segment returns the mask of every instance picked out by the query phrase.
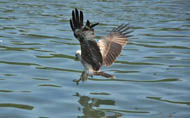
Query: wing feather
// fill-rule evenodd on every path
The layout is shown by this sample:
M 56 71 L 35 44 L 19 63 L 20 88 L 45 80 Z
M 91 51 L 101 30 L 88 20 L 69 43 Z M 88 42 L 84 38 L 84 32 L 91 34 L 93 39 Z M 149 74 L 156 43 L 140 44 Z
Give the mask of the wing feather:
M 83 13 L 84 12 L 80 11 L 80 14 L 78 10 L 79 9 L 76 9 L 72 11 L 72 18 L 70 20 L 70 24 L 71 28 L 74 33 L 74 35 L 77 39 L 76 31 L 77 29 L 82 30 L 83 28 Z
M 95 37 L 94 34 L 94 27 L 100 23 L 97 23 L 93 24 L 88 20 L 87 19 L 85 26 L 83 22 L 84 15 L 83 17 L 83 12 L 75 8 L 76 9 L 72 11 L 72 18 L 70 20 L 70 25 L 75 37 L 79 40 L 81 47 L 81 55 L 83 60 L 92 66 L 94 70 L 100 70 L 98 69 L 102 66 L 102 62 L 103 62 L 101 53 L 96 41 L 92 39 Z
M 85 42 L 81 43 L 82 57 L 88 64 L 92 65 L 93 69 L 97 71 L 99 70 L 99 69 L 102 65 L 103 59 L 102 61 L 102 56 L 100 52 L 100 50 L 98 46 L 96 41 L 94 40 L 86 40 Z
M 103 61 L 103 65 L 109 66 L 113 64 L 113 63 L 120 54 L 123 48 L 126 44 L 128 41 L 128 37 L 132 35 L 127 35 L 132 31 L 128 31 L 129 29 L 129 28 L 128 24 L 123 24 L 115 28 L 113 28 L 113 29 L 110 33 L 110 34 L 105 37 L 104 38 L 104 39 L 98 41 L 98 45 L 100 49 L 100 51 L 102 55 Z

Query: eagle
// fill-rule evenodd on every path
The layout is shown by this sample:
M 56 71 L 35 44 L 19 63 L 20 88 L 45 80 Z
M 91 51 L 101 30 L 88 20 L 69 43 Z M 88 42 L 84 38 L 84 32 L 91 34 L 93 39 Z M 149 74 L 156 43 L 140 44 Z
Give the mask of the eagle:
M 129 25 L 127 24 L 122 24 L 117 27 L 113 28 L 110 33 L 106 36 L 103 37 L 97 41 L 94 32 L 94 27 L 100 23 L 91 23 L 88 19 L 84 25 L 83 21 L 83 12 L 78 10 L 76 7 L 72 12 L 72 17 L 70 20 L 70 25 L 75 37 L 76 38 L 77 38 L 80 43 L 80 46 L 81 50 L 77 50 L 76 53 L 76 58 L 78 58 L 81 62 L 84 67 L 84 70 L 82 74 L 82 80 L 84 81 L 89 77 L 87 76 L 100 75 L 109 78 L 114 78 L 114 76 L 103 72 L 99 69 L 103 66 L 110 66 L 114 63 L 116 59 L 120 54 L 122 50 L 127 43 L 128 41 L 128 37 L 130 37 L 129 33 L 131 33 L 131 30 L 129 30 Z M 79 82 L 81 79 L 80 77 Z

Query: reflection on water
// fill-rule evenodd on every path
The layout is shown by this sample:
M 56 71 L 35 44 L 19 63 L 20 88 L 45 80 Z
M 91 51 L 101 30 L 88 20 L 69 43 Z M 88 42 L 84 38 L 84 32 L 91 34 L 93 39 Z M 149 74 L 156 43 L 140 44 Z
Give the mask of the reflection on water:
M 92 118 L 96 117 L 98 118 L 102 117 L 111 118 L 117 118 L 122 116 L 123 112 L 126 113 L 133 113 L 135 114 L 148 113 L 150 112 L 135 110 L 122 110 L 116 109 L 112 109 L 108 106 L 115 106 L 115 104 L 116 104 L 114 100 L 103 99 L 93 98 L 86 96 L 82 96 L 78 93 L 75 94 L 77 95 L 73 95 L 79 97 L 78 103 L 79 101 L 80 105 L 82 106 L 77 109 L 80 111 L 82 111 L 83 114 L 84 115 L 79 117 L 89 118 L 93 117 Z M 104 93 L 103 94 L 101 93 L 93 93 L 91 94 L 98 95 L 109 95 Z M 100 106 L 107 106 L 107 108 L 105 109 L 100 108 Z
M 111 100 L 104 100 L 95 98 L 91 98 L 87 96 L 80 96 L 79 92 L 78 94 L 77 92 L 75 96 L 79 97 L 78 103 L 79 102 L 81 106 L 80 108 L 79 106 L 79 111 L 82 111 L 83 115 L 84 116 L 80 116 L 78 117 L 88 118 L 99 117 L 97 118 L 103 117 L 116 118 L 122 116 L 122 114 L 118 112 L 110 112 L 110 113 L 103 110 L 97 109 L 100 105 L 113 105 L 111 106 L 115 105 L 115 101 Z M 112 115 L 108 115 L 108 113 L 110 114 L 114 114 Z
M 158 100 L 159 101 L 171 103 L 178 104 L 183 104 L 190 105 L 190 102 L 185 102 L 175 101 L 162 99 L 161 97 L 146 97 L 149 99 Z
M 0 117 L 7 118 L 57 118 L 70 117 L 74 118 L 85 117 L 100 118 L 104 117 L 141 118 L 189 118 L 190 94 L 189 96 L 190 84 L 189 80 L 190 72 L 190 32 L 190 13 L 189 0 L 164 0 L 166 1 L 144 0 L 140 1 L 136 0 L 131 1 L 121 0 L 117 1 L 111 0 L 95 0 L 91 1 L 85 0 L 81 2 L 74 0 L 40 0 L 36 1 L 22 0 L 0 0 Z M 73 81 L 80 78 L 83 70 L 79 61 L 75 60 L 75 51 L 81 48 L 79 43 L 74 37 L 69 25 L 69 20 L 71 17 L 71 12 L 75 7 L 84 11 L 84 17 L 92 22 L 97 22 L 101 23 L 94 29 L 98 39 L 107 34 L 112 28 L 124 23 L 130 23 L 133 37 L 130 37 L 129 42 L 122 52 L 121 55 L 113 65 L 109 68 L 103 67 L 102 71 L 115 76 L 115 79 L 109 79 L 99 76 L 89 77 L 88 81 L 82 82 L 77 86 Z M 83 80 L 88 79 L 84 77 Z

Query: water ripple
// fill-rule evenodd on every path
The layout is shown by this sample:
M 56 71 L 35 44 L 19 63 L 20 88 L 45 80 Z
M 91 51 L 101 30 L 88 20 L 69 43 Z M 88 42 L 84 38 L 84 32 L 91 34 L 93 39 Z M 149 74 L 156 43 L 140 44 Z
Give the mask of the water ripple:
M 16 0 L 0 0 L 0 102 L 0 117 L 8 118 L 13 117 L 25 118 L 42 117 L 53 117 L 57 118 L 70 117 L 97 118 L 108 117 L 119 118 L 117 117 L 150 118 L 166 118 L 170 117 L 189 118 L 189 99 L 190 81 L 189 83 L 190 57 L 190 17 L 190 9 L 188 0 L 168 0 L 162 1 L 150 0 L 146 1 L 130 0 L 132 1 L 121 0 L 117 1 L 113 0 L 95 0 L 93 1 L 85 0 L 81 2 L 74 0 L 37 0 L 39 1 L 24 0 L 20 1 Z M 118 26 L 123 23 L 129 23 L 133 36 L 128 38 L 129 42 L 121 53 L 121 55 L 111 67 L 101 69 L 117 77 L 114 79 L 109 79 L 99 76 L 89 77 L 88 80 L 82 83 L 77 86 L 72 80 L 80 78 L 83 68 L 79 61 L 75 60 L 75 55 L 76 50 L 80 49 L 80 43 L 74 36 L 69 24 L 73 8 L 78 8 L 84 12 L 85 22 L 87 18 L 93 23 L 97 22 L 101 23 L 94 28 L 98 40 L 108 34 L 113 28 Z
M 125 110 L 111 109 L 103 109 L 97 108 L 100 110 L 107 112 L 121 112 L 132 113 L 136 114 L 139 113 L 150 113 L 147 111 L 143 111 L 135 110 L 137 111 L 133 110 Z
M 156 80 L 136 80 L 122 79 L 117 78 L 113 79 L 103 79 L 97 78 L 99 79 L 95 78 L 89 78 L 89 80 L 98 81 L 116 81 L 129 82 L 139 82 L 152 83 L 157 82 L 155 83 L 160 82 L 171 82 L 182 81 L 180 79 L 176 78 L 171 78 Z
M 74 72 L 81 73 L 82 71 L 71 69 L 58 68 L 52 67 L 47 67 L 39 66 L 41 67 L 36 67 L 36 69 L 50 70 L 57 71 L 71 72 Z
M 145 97 L 152 100 L 154 100 L 164 102 L 176 104 L 181 104 L 190 105 L 190 101 L 185 101 L 187 102 L 181 101 L 176 101 L 164 99 L 161 98 L 163 97 Z
M 29 105 L 21 104 L 7 103 L 0 103 L 0 107 L 3 107 L 6 108 L 4 107 L 15 108 L 27 110 L 31 110 L 35 108 L 34 107 Z
M 0 63 L 7 64 L 16 65 L 29 66 L 41 66 L 39 64 L 31 63 L 20 62 L 16 62 L 4 61 L 0 61 Z
M 63 58 L 75 60 L 75 57 L 73 56 L 68 55 L 64 54 L 51 54 L 48 56 L 37 56 L 35 57 L 42 58 Z

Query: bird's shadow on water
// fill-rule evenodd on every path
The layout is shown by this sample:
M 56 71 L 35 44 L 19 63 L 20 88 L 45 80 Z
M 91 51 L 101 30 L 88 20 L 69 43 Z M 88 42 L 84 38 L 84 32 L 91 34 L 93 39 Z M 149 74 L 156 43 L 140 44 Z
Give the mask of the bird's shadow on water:
M 82 96 L 78 93 L 74 94 L 76 95 L 72 95 L 75 96 L 79 97 L 78 103 L 82 106 L 77 108 L 79 109 L 77 110 L 82 111 L 83 115 L 84 116 L 79 116 L 77 117 L 88 118 L 98 118 L 102 117 L 117 118 L 122 116 L 122 114 L 116 111 L 109 111 L 103 110 L 105 109 L 100 109 L 98 108 L 102 105 L 109 105 L 113 106 L 115 105 L 115 101 L 114 100 L 102 99 L 94 98 L 86 96 Z M 108 114 L 107 112 L 108 112 L 110 113 Z
M 82 118 L 114 118 L 118 118 L 123 116 L 128 113 L 133 114 L 146 114 L 150 113 L 148 111 L 134 110 L 116 109 L 113 107 L 116 106 L 116 101 L 115 101 L 111 99 L 107 99 L 103 98 L 104 99 L 94 97 L 90 97 L 85 95 L 81 95 L 77 92 L 74 96 L 75 96 L 79 98 L 78 103 L 81 105 L 78 108 L 79 111 L 83 113 L 84 114 L 77 117 Z M 92 93 L 90 94 L 97 95 L 110 95 L 107 93 Z M 108 106 L 105 108 L 103 107 Z
M 110 118 L 119 118 L 126 115 L 127 113 L 138 114 L 146 114 L 150 113 L 147 111 L 135 110 L 117 109 L 113 108 L 116 106 L 116 101 L 111 99 L 99 98 L 98 96 L 98 98 L 85 95 L 80 95 L 80 93 L 76 92 L 76 94 L 72 95 L 78 97 L 78 103 L 80 104 L 78 108 L 79 111 L 82 112 L 82 115 L 79 115 L 76 117 L 81 118 L 103 118 L 101 117 Z M 80 81 L 84 82 L 89 79 L 89 80 L 96 81 L 114 81 L 119 80 L 117 81 L 122 81 L 122 79 L 116 79 L 102 78 L 104 79 L 88 78 L 88 77 L 85 72 L 82 72 L 80 77 L 78 80 L 74 80 L 74 82 L 78 85 Z M 89 94 L 95 95 L 99 95 L 103 96 L 110 95 L 109 93 L 91 93 Z M 126 80 L 128 82 L 132 80 Z

